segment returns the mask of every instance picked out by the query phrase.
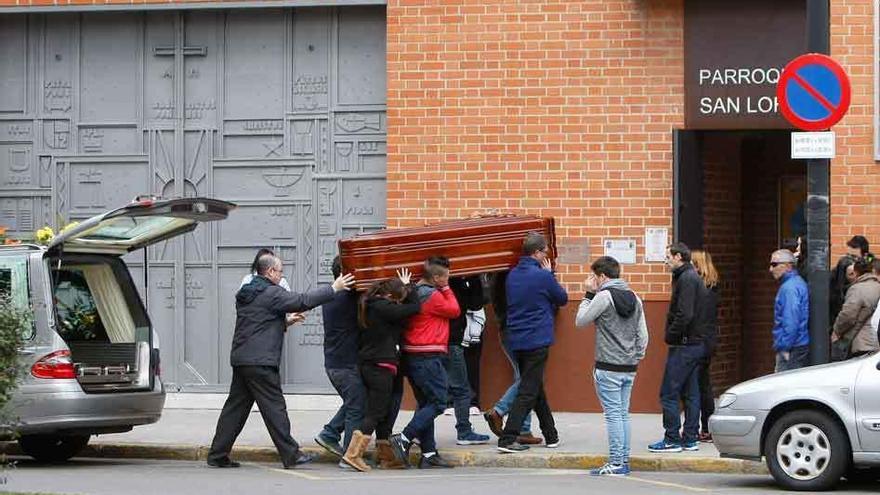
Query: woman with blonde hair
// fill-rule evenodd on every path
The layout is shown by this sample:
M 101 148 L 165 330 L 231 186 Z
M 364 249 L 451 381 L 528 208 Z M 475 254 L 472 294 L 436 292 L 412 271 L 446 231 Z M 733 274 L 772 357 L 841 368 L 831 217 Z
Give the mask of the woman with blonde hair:
M 706 354 L 698 370 L 700 395 L 701 429 L 698 439 L 703 442 L 712 442 L 712 437 L 708 430 L 708 419 L 714 412 L 714 395 L 711 383 L 710 369 L 711 359 L 714 354 L 717 341 L 717 317 L 720 283 L 720 277 L 709 253 L 703 250 L 693 250 L 691 254 L 691 260 L 694 267 L 703 280 L 708 292 L 706 299 L 708 317 L 710 325 L 705 336 Z

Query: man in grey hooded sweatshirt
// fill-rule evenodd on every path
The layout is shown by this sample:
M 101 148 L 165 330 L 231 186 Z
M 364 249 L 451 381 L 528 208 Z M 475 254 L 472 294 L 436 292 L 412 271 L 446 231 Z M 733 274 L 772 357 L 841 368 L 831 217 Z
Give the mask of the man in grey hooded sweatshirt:
M 594 381 L 597 395 L 602 405 L 607 429 L 609 448 L 609 460 L 603 467 L 590 471 L 593 476 L 611 475 L 624 476 L 629 474 L 630 434 L 629 403 L 638 363 L 645 355 L 648 342 L 648 332 L 642 303 L 625 281 L 620 278 L 620 265 L 613 257 L 604 256 L 597 259 L 591 266 L 592 272 L 586 282 L 587 291 L 576 315 L 576 326 L 583 327 L 595 322 L 596 330 Z

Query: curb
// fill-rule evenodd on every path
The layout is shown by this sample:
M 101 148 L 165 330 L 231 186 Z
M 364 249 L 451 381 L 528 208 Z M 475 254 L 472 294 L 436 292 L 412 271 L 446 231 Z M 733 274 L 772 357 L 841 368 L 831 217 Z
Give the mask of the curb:
M 466 467 L 553 469 L 590 469 L 603 465 L 606 460 L 605 454 L 564 453 L 540 454 L 525 453 L 515 454 L 500 454 L 492 452 L 467 450 L 441 450 L 440 454 L 454 465 Z M 731 474 L 768 474 L 763 463 L 735 459 L 687 457 L 632 456 L 630 465 L 634 471 L 653 472 L 677 472 Z M 190 461 L 206 461 L 209 446 L 177 444 L 113 443 L 95 443 L 86 447 L 78 456 L 93 458 L 172 460 Z M 279 463 L 279 458 L 276 449 L 269 447 L 240 446 L 233 449 L 232 456 L 236 461 L 268 463 Z M 317 462 L 337 464 L 339 459 L 318 447 L 304 447 L 303 451 L 319 454 Z M 21 455 L 17 443 L 0 443 L 0 453 L 11 455 Z M 411 460 L 416 465 L 418 458 L 415 454 Z

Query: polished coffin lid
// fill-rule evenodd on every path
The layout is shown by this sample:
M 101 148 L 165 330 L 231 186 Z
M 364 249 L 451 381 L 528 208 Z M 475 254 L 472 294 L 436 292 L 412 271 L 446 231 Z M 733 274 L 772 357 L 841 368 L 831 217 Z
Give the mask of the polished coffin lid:
M 460 276 L 508 270 L 516 264 L 522 253 L 522 244 L 527 232 L 540 232 L 547 238 L 551 260 L 556 258 L 555 227 L 554 219 L 531 216 L 509 215 L 457 220 L 420 227 L 381 230 L 348 238 L 339 241 L 339 251 L 344 271 L 355 275 L 357 289 L 364 289 L 374 282 L 395 276 L 398 269 L 407 268 L 412 272 L 414 280 L 421 276 L 424 260 L 431 256 L 440 255 L 450 258 L 450 275 Z

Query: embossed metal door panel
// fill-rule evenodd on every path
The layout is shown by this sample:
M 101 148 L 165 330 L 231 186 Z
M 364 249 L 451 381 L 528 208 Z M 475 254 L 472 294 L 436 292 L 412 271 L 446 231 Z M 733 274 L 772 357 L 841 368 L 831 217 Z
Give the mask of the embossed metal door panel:
M 203 225 L 190 234 L 149 247 L 148 287 L 144 287 L 143 253 L 124 257 L 148 304 L 162 350 L 164 378 L 170 389 L 224 390 L 230 381 L 229 351 L 235 318 L 234 296 L 257 248 L 272 247 L 284 260 L 286 276 L 294 290 L 305 290 L 331 282 L 330 265 L 338 237 L 383 228 L 385 221 L 386 88 L 384 7 L 361 7 L 96 13 L 0 16 L 0 222 L 12 235 L 29 236 L 38 227 L 87 218 L 147 193 L 169 197 L 208 195 L 240 204 L 226 221 Z M 323 368 L 321 310 L 311 311 L 305 324 L 291 328 L 286 339 L 282 374 L 287 392 L 330 392 Z

